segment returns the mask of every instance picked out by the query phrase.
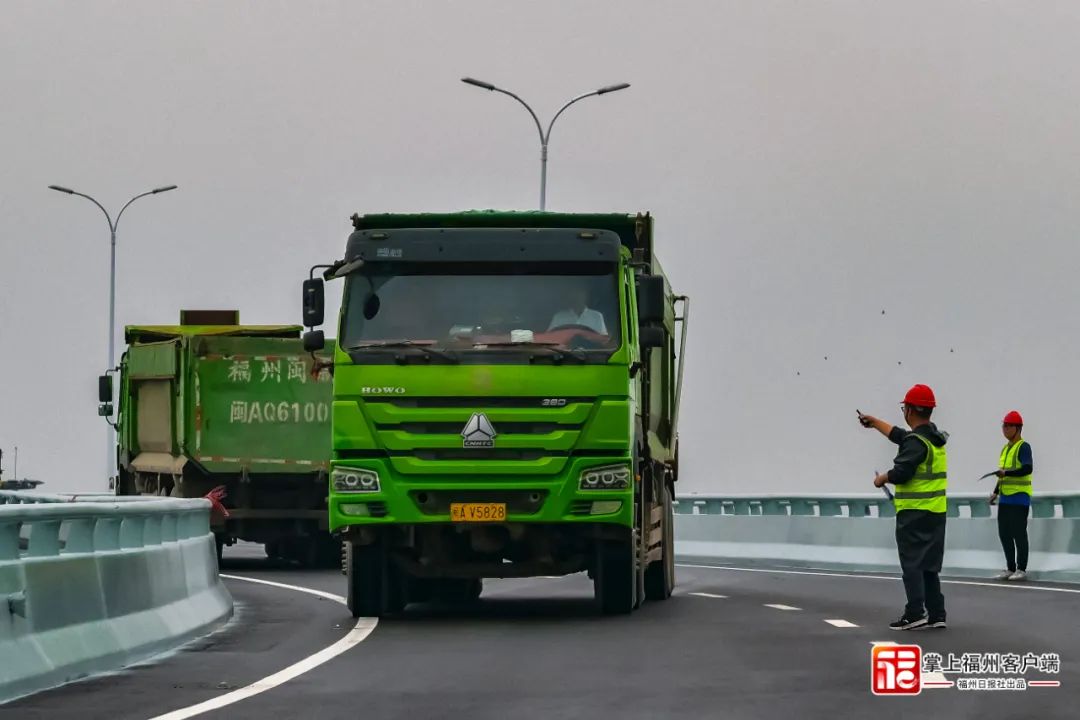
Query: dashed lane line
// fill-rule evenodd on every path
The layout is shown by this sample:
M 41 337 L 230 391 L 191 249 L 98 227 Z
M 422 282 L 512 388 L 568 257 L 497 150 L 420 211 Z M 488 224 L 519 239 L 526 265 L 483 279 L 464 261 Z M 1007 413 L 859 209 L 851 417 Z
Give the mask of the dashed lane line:
M 368 637 L 378 624 L 377 618 L 358 618 L 353 629 L 344 637 L 322 650 L 254 683 L 217 697 L 188 707 L 178 709 L 155 717 L 150 720 L 182 720 L 225 707 L 279 686 L 304 674 L 354 647 Z M 300 592 L 346 605 L 345 597 L 315 589 L 241 576 L 222 574 L 222 578 L 247 582 Z
M 768 604 L 768 603 L 763 606 L 783 611 L 799 611 L 802 609 L 800 608 L 783 604 Z
M 825 622 L 835 627 L 840 628 L 858 628 L 858 625 L 842 619 L 826 619 Z
M 720 599 L 725 599 L 729 596 L 724 595 L 706 592 L 690 592 L 686 594 L 700 597 Z

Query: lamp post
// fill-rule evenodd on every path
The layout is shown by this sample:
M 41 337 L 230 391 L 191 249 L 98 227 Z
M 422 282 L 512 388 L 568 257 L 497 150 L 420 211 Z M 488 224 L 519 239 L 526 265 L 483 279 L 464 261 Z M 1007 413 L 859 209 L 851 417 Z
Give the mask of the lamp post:
M 87 199 L 94 203 L 105 214 L 110 230 L 110 279 L 109 312 L 108 363 L 107 369 L 112 369 L 115 364 L 115 286 L 116 264 L 116 238 L 118 224 L 123 213 L 130 205 L 140 198 L 177 189 L 176 185 L 163 186 L 137 195 L 132 198 L 122 207 L 114 220 L 103 206 L 95 199 L 88 195 L 62 186 L 50 185 L 50 189 L 70 195 L 76 195 Z M 114 431 L 111 425 L 107 428 L 107 470 L 110 478 L 114 469 Z
M 552 118 L 545 132 L 536 114 L 524 100 L 514 93 L 486 82 L 469 77 L 461 78 L 462 82 L 479 88 L 508 95 L 525 107 L 536 124 L 541 143 L 541 173 L 540 196 L 540 211 L 546 210 L 546 183 L 548 152 L 548 147 L 552 129 L 556 120 L 568 107 L 581 100 L 589 97 L 603 95 L 631 87 L 627 82 L 603 87 L 599 89 L 576 96 L 564 104 Z

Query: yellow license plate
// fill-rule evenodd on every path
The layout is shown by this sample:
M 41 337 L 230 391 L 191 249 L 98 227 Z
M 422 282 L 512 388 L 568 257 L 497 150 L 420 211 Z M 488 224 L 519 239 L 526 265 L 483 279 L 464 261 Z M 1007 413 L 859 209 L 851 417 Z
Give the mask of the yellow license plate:
M 500 522 L 506 520 L 506 503 L 451 503 L 450 514 L 452 522 Z

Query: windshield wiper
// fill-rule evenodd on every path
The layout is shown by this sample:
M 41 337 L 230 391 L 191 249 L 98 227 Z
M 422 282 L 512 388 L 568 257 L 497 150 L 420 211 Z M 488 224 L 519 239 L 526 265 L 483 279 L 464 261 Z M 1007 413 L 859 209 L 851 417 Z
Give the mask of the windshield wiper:
M 587 359 L 586 355 L 580 350 L 564 348 L 555 343 L 550 343 L 530 341 L 510 341 L 508 342 L 477 343 L 472 346 L 475 348 L 494 347 L 518 347 L 547 350 L 551 352 L 561 360 L 571 358 L 584 363 Z
M 345 348 L 346 351 L 355 351 L 371 349 L 392 348 L 407 348 L 419 350 L 431 357 L 437 357 L 452 363 L 458 363 L 459 360 L 457 356 L 447 352 L 430 347 L 430 343 L 425 343 L 412 340 L 386 340 L 384 341 L 374 341 L 359 343 Z

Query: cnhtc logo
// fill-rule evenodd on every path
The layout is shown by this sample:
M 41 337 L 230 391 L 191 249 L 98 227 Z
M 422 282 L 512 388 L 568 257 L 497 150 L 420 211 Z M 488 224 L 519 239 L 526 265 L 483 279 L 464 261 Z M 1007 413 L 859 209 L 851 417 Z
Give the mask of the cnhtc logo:
M 496 433 L 485 413 L 474 413 L 466 424 L 461 433 L 464 448 L 493 448 Z

